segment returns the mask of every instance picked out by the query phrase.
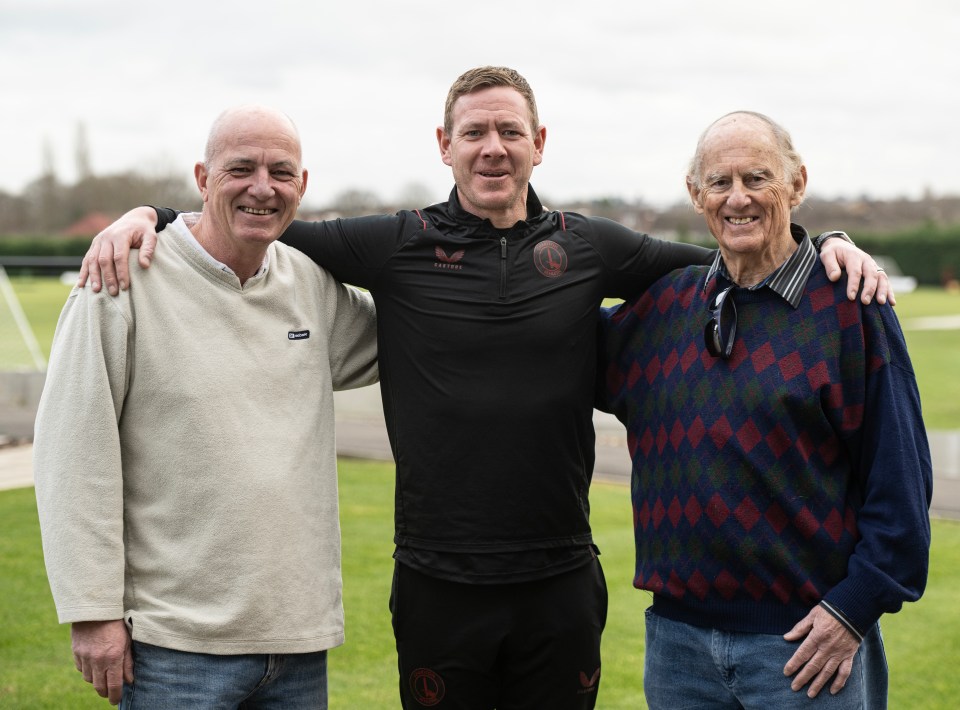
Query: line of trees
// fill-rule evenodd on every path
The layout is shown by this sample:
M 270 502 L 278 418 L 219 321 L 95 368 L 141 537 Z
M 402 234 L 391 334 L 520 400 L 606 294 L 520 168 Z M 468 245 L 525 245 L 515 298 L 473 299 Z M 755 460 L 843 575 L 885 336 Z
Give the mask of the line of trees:
M 178 205 L 187 208 L 199 208 L 200 203 L 195 186 L 182 179 L 169 176 L 148 176 L 134 172 L 129 172 L 103 176 L 85 175 L 73 184 L 64 184 L 51 171 L 28 184 L 19 196 L 0 191 L 0 234 L 25 234 L 48 235 L 59 233 L 92 212 L 100 212 L 117 215 L 138 204 Z

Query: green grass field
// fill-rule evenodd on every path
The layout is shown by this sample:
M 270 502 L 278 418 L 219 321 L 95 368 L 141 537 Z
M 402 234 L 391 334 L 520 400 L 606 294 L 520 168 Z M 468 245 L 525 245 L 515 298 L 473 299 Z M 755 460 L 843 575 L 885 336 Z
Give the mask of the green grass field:
M 329 653 L 330 706 L 336 710 L 398 708 L 394 643 L 387 606 L 392 570 L 393 473 L 391 464 L 343 460 L 340 467 L 344 594 L 347 636 L 345 645 Z M 0 672 L 0 708 L 77 709 L 107 706 L 72 667 L 67 626 L 58 626 L 43 567 L 33 489 L 0 492 Z M 952 709 L 959 705 L 960 677 L 954 670 L 960 665 L 960 594 L 960 524 L 934 520 L 931 572 L 926 594 L 920 602 L 882 620 L 891 676 L 890 708 Z M 610 600 L 608 620 L 603 642 L 603 676 L 598 709 L 642 709 L 643 615 L 649 597 L 631 586 L 633 554 L 629 497 L 627 487 L 597 484 L 591 493 L 594 531 L 607 578 Z
M 347 618 L 347 643 L 329 654 L 331 708 L 344 710 L 398 708 L 394 646 L 387 606 L 392 570 L 393 467 L 381 463 L 341 461 L 344 599 Z M 0 708 L 89 708 L 106 706 L 72 667 L 68 629 L 57 624 L 44 573 L 32 488 L 0 493 Z M 955 708 L 960 702 L 960 603 L 960 524 L 935 520 L 929 587 L 922 601 L 882 620 L 891 675 L 891 708 Z M 595 485 L 591 495 L 595 536 L 601 549 L 610 595 L 608 623 L 604 638 L 603 678 L 598 709 L 642 708 L 643 612 L 649 597 L 631 587 L 633 556 L 629 494 L 625 486 Z M 956 353 L 960 351 L 960 331 L 905 331 L 920 385 L 927 425 L 931 429 L 960 429 L 960 378 L 956 374 Z M 70 289 L 55 279 L 13 278 L 13 284 L 42 349 L 49 354 L 57 317 Z M 905 324 L 920 316 L 960 314 L 960 295 L 929 289 L 899 296 L 898 315 Z

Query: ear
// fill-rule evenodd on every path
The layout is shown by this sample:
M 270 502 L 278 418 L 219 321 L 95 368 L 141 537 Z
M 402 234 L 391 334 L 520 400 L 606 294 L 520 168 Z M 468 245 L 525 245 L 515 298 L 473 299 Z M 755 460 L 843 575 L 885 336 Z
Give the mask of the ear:
M 299 193 L 300 199 L 304 194 L 307 186 L 308 180 L 308 170 L 303 168 L 301 176 L 301 183 Z
M 450 138 L 445 131 L 445 130 L 442 126 L 436 128 L 436 135 L 443 163 L 448 166 L 452 166 L 452 158 L 450 150 L 451 142 Z
M 546 130 L 545 126 L 540 126 L 535 132 L 533 136 L 534 149 L 533 164 L 535 166 L 539 165 L 542 161 L 543 157 L 543 152 L 546 139 Z
M 703 208 L 701 198 L 701 191 L 696 185 L 692 177 L 688 176 L 686 179 L 686 187 L 694 208 L 697 214 L 703 214 Z
M 195 164 L 194 171 L 195 179 L 201 195 L 204 202 L 207 202 L 208 196 L 207 182 L 208 180 L 208 173 L 205 165 L 202 161 Z
M 805 165 L 801 165 L 798 171 L 792 186 L 793 188 L 793 195 L 791 199 L 791 207 L 797 207 L 803 202 L 807 180 L 807 171 Z

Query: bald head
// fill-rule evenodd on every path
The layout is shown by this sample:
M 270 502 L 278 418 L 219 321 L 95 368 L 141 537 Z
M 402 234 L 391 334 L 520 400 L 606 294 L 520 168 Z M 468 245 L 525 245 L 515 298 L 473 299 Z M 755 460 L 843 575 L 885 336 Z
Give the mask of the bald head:
M 776 147 L 785 179 L 789 182 L 796 180 L 803 164 L 802 158 L 794 147 L 789 133 L 779 124 L 764 114 L 751 111 L 735 111 L 721 117 L 709 125 L 700 136 L 695 153 L 688 168 L 687 183 L 699 191 L 703 185 L 703 162 L 705 147 L 715 132 L 739 123 L 757 124 L 770 138 Z
M 209 132 L 204 153 L 204 162 L 209 168 L 229 139 L 245 132 L 261 133 L 275 129 L 279 138 L 288 144 L 299 163 L 302 157 L 299 133 L 292 119 L 284 113 L 263 105 L 249 104 L 233 107 L 225 110 L 214 120 Z

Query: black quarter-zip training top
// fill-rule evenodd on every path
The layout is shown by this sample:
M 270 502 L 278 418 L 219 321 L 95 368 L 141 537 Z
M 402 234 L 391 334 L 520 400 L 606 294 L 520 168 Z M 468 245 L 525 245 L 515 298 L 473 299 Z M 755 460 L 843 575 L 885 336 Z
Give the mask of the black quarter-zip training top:
M 384 413 L 396 466 L 395 533 L 398 559 L 435 576 L 471 581 L 518 581 L 563 572 L 592 549 L 588 496 L 595 455 L 593 413 L 598 313 L 603 297 L 631 298 L 676 267 L 710 263 L 714 252 L 695 246 L 653 239 L 609 220 L 544 210 L 531 186 L 527 199 L 528 218 L 503 230 L 461 208 L 455 187 L 447 202 L 398 214 L 314 222 L 294 221 L 281 240 L 305 253 L 340 280 L 370 290 L 378 312 L 379 365 Z

